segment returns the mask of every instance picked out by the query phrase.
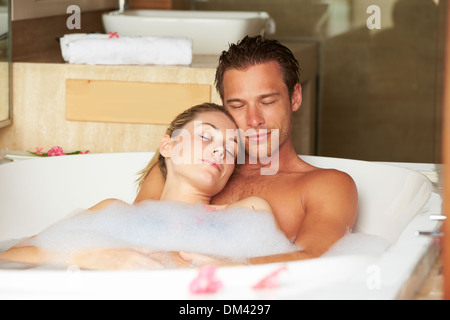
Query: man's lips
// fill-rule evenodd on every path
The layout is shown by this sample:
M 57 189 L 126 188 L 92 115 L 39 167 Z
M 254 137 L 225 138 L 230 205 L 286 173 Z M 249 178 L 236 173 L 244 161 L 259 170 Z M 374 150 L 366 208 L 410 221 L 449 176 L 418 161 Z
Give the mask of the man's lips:
M 262 141 L 266 141 L 271 134 L 270 130 L 269 132 L 268 130 L 267 132 L 254 135 L 247 136 L 247 139 L 251 141 L 257 142 Z
M 216 161 L 209 159 L 203 159 L 203 162 L 207 163 L 208 164 L 209 164 L 214 167 L 220 172 L 222 171 L 222 165 L 218 164 Z

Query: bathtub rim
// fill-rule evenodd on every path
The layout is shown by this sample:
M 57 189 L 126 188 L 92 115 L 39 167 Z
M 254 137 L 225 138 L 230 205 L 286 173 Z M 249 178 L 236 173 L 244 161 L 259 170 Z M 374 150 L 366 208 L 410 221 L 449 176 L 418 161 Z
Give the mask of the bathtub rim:
M 315 283 L 304 286 L 297 286 L 298 281 L 310 281 L 311 277 L 306 271 L 314 271 L 313 277 L 318 281 L 331 281 L 341 289 L 346 290 L 344 286 L 354 273 L 376 261 L 376 256 L 361 254 L 319 258 L 285 263 L 271 263 L 262 265 L 242 266 L 229 266 L 219 267 L 216 272 L 217 277 L 223 282 L 224 288 L 215 294 L 205 295 L 194 295 L 189 292 L 189 284 L 198 274 L 198 268 L 151 270 L 125 271 L 99 271 L 81 270 L 71 267 L 53 270 L 45 269 L 16 270 L 0 269 L 0 299 L 8 298 L 10 291 L 19 296 L 27 298 L 52 299 L 65 294 L 64 299 L 104 297 L 114 299 L 199 299 L 262 299 L 268 293 L 273 296 L 269 299 L 308 299 L 307 295 L 309 290 L 321 289 L 323 285 Z M 272 290 L 253 290 L 252 286 L 264 277 L 276 270 L 287 266 L 286 274 L 280 273 L 280 288 Z M 180 291 L 176 293 L 165 288 L 172 281 L 177 281 Z M 146 285 L 165 289 L 154 293 L 141 288 Z M 354 298 L 352 292 L 347 292 L 344 297 Z M 114 289 L 109 285 L 114 276 Z

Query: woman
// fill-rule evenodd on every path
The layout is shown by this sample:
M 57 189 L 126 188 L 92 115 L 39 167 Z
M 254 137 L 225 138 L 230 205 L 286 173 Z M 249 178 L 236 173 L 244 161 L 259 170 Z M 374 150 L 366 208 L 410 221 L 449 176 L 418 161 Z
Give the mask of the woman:
M 170 125 L 161 141 L 159 150 L 146 168 L 141 172 L 140 184 L 144 179 L 153 166 L 158 162 L 166 181 L 160 200 L 192 204 L 200 203 L 205 206 L 211 211 L 236 207 L 242 207 L 258 211 L 272 212 L 270 205 L 263 199 L 256 197 L 251 197 L 230 205 L 214 206 L 210 205 L 211 198 L 223 189 L 234 169 L 237 153 L 239 149 L 239 137 L 229 131 L 237 132 L 237 127 L 232 117 L 222 108 L 214 104 L 207 103 L 195 106 L 178 115 Z M 170 266 L 181 267 L 191 266 L 192 259 L 201 264 L 220 263 L 222 261 L 206 256 L 177 251 L 169 252 L 156 252 L 152 250 L 140 247 L 122 248 L 104 248 L 85 250 L 64 258 L 63 265 L 77 265 L 83 268 L 94 269 L 115 269 L 158 268 Z M 33 264 L 52 263 L 53 256 L 47 251 L 38 246 L 34 245 L 32 238 L 26 242 L 18 245 L 0 254 L 0 259 Z M 113 206 L 130 206 L 117 199 L 108 199 L 99 203 L 90 209 L 88 214 L 93 215 Z

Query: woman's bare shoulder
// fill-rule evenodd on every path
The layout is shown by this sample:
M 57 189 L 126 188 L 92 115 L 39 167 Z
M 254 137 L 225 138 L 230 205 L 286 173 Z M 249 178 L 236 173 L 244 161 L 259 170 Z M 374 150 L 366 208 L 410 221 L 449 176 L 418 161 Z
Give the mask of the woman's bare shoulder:
M 129 206 L 129 204 L 121 200 L 113 198 L 109 198 L 111 199 L 106 199 L 100 202 L 88 209 L 88 211 L 98 211 L 107 207 L 111 205 L 124 205 Z

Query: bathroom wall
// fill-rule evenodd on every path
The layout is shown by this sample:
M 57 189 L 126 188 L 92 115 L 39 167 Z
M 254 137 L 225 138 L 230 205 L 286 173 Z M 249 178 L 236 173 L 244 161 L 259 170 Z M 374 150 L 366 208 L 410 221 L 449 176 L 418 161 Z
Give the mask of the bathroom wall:
M 67 94 L 66 79 L 83 79 L 113 81 L 128 81 L 148 83 L 169 83 L 180 84 L 191 83 L 211 86 L 211 100 L 219 103 L 219 98 L 213 87 L 215 68 L 199 68 L 144 66 L 96 66 L 61 64 L 31 63 L 13 63 L 13 125 L 0 129 L 0 150 L 34 151 L 36 147 L 43 147 L 45 151 L 57 145 L 68 151 L 75 150 L 89 150 L 94 153 L 113 152 L 143 152 L 156 150 L 167 126 L 147 123 L 120 123 L 89 121 L 72 121 L 67 119 L 66 104 Z
M 189 0 L 129 0 L 129 9 L 147 9 L 168 10 L 177 10 L 188 9 L 190 4 Z
M 378 1 L 354 1 L 350 15 L 355 24 L 340 34 L 323 40 L 322 96 L 319 150 L 321 154 L 371 160 L 379 160 L 417 162 L 440 162 L 440 124 L 441 120 L 439 99 L 441 86 L 439 78 L 439 9 L 432 0 L 383 1 L 384 6 L 380 6 L 382 15 L 390 17 L 391 21 L 382 22 L 380 29 L 369 30 L 365 23 L 368 16 L 365 11 L 369 4 L 374 4 Z
M 317 41 L 321 48 L 320 98 L 318 120 L 318 151 L 319 155 L 371 160 L 419 162 L 440 162 L 440 142 L 441 128 L 440 101 L 442 46 L 441 42 L 443 26 L 442 12 L 446 1 L 431 0 L 224 0 L 192 0 L 196 10 L 265 10 L 276 20 L 277 32 L 273 37 L 280 39 L 306 39 Z M 372 14 L 366 11 L 371 4 L 380 7 L 380 29 L 369 29 L 366 24 Z

